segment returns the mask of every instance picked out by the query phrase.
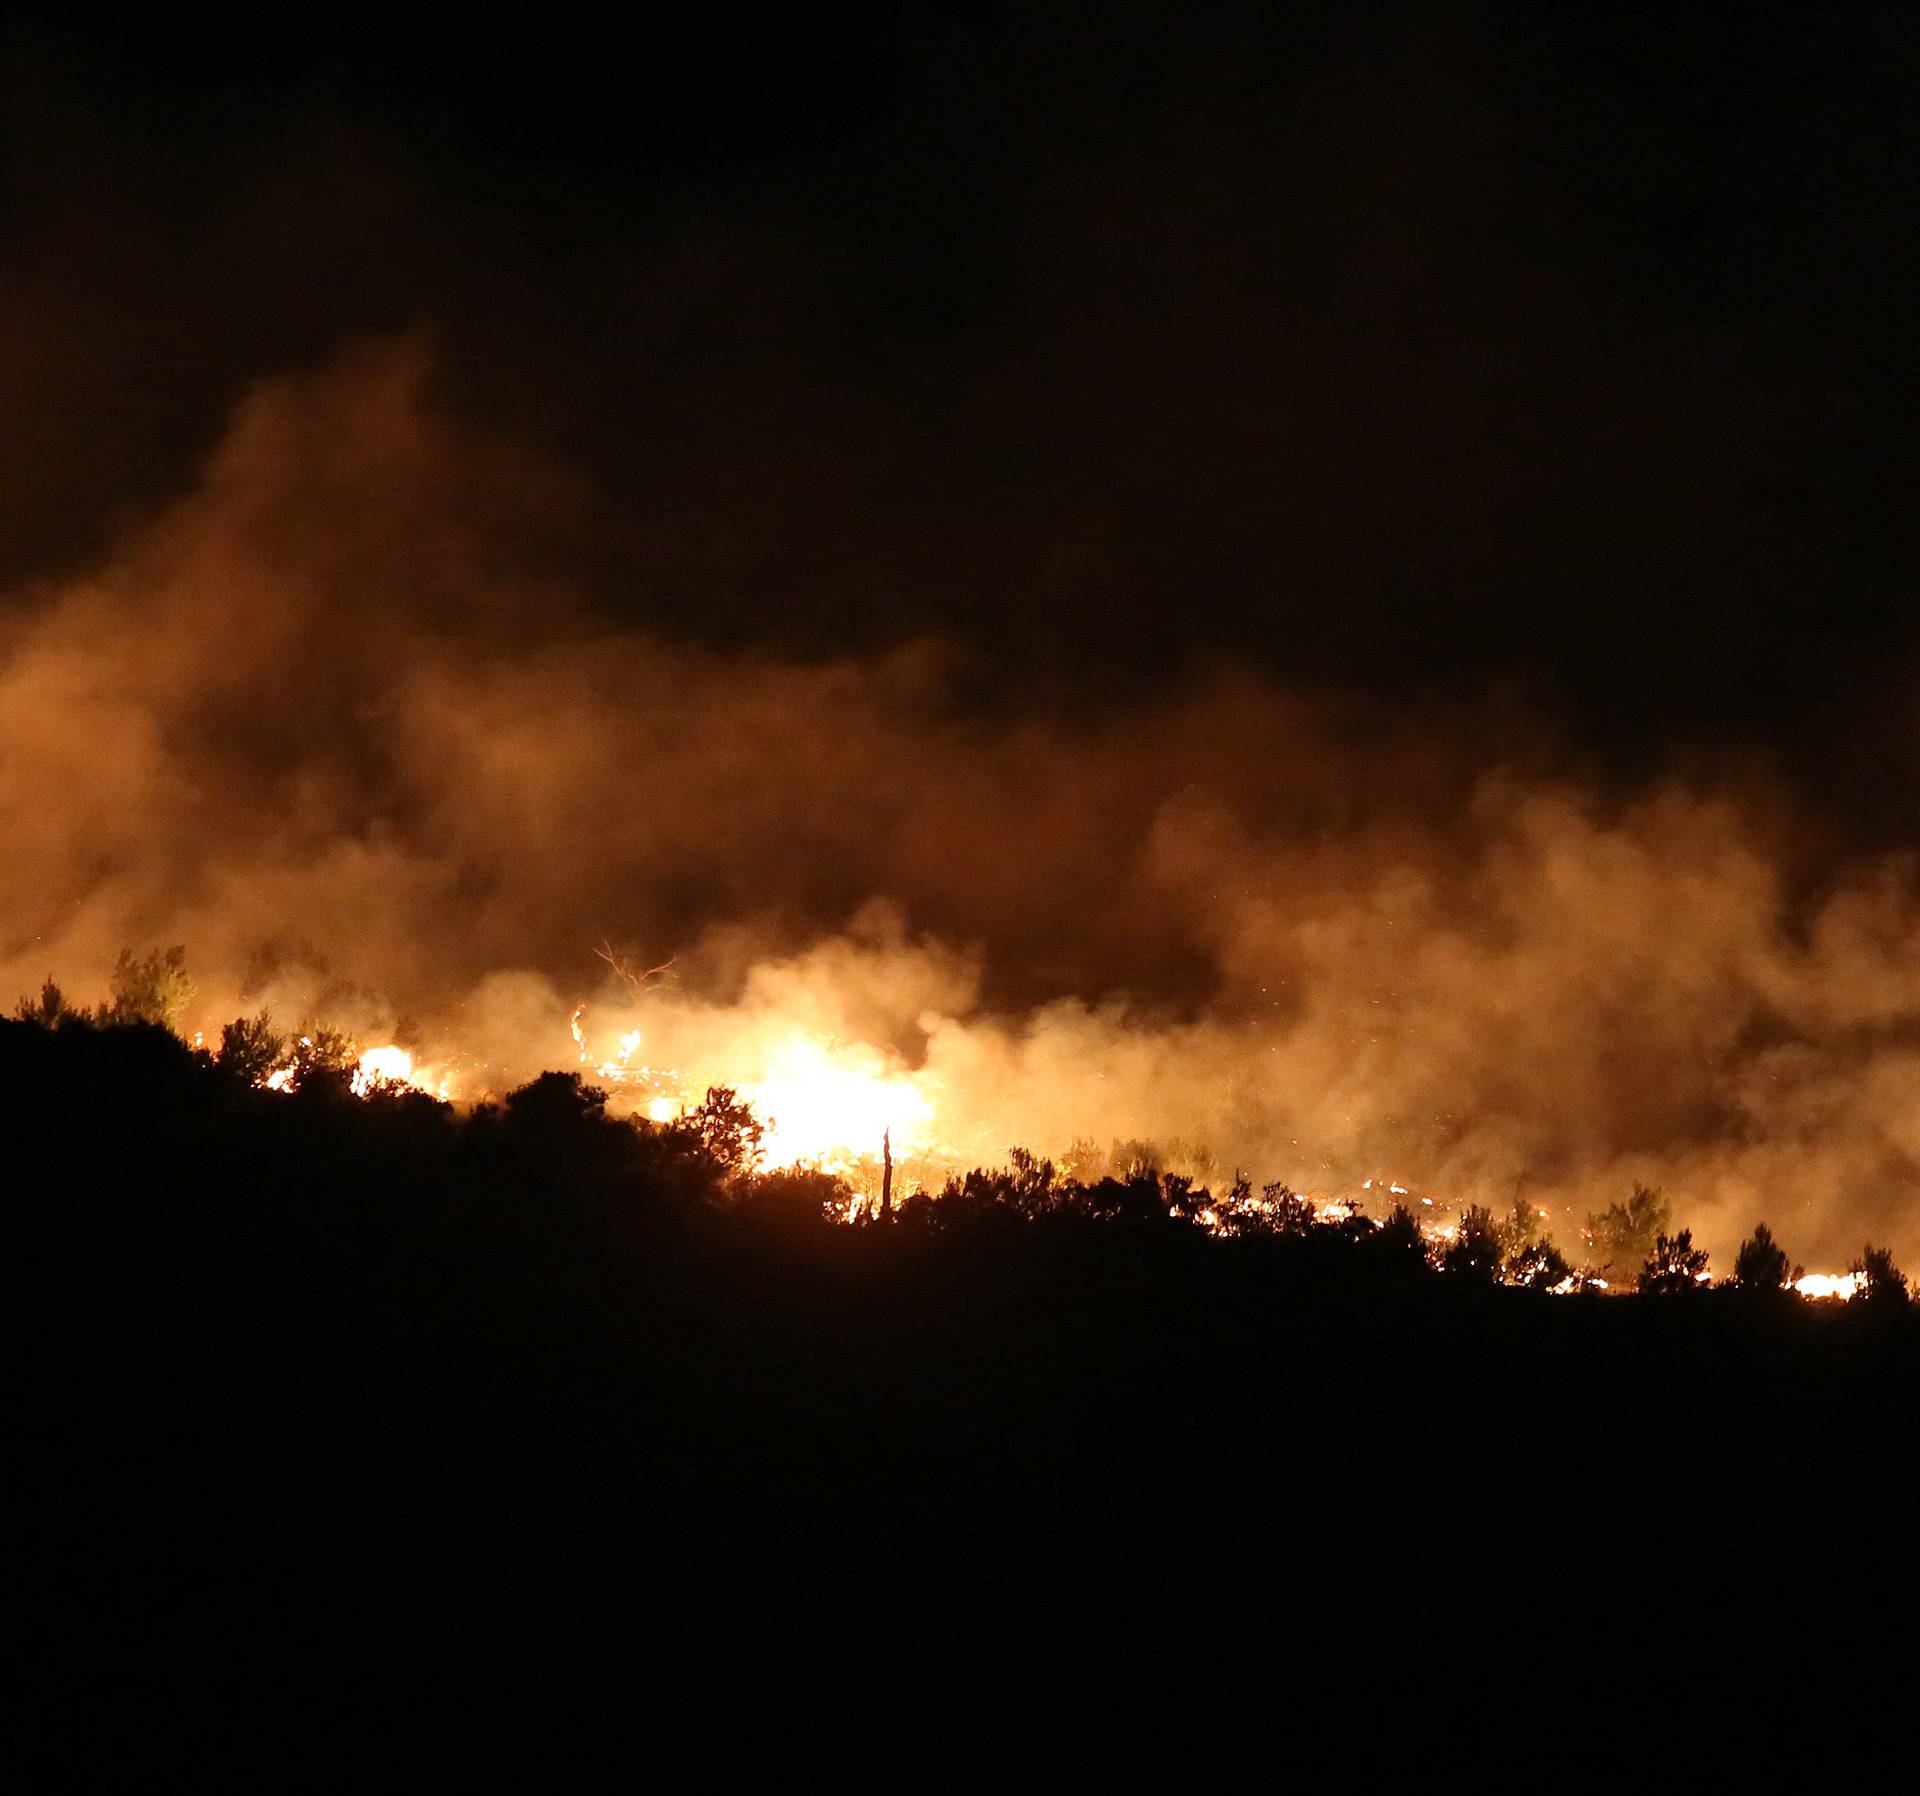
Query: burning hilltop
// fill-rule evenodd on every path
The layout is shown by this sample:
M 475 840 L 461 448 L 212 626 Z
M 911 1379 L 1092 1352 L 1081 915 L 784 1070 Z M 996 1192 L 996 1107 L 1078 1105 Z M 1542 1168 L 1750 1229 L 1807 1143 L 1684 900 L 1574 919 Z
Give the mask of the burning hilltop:
M 249 393 L 198 484 L 85 575 L 9 597 L 0 627 L 0 981 L 102 986 L 125 944 L 187 942 L 200 984 L 186 1032 L 265 1011 L 285 1033 L 312 1017 L 474 1094 L 583 1062 L 641 1108 L 730 1085 L 775 1117 L 775 1152 L 815 1159 L 837 1140 L 984 1162 L 1016 1142 L 1064 1156 L 1075 1141 L 1180 1143 L 1298 1191 L 1343 1194 L 1380 1171 L 1449 1203 L 1586 1215 L 1643 1182 L 1663 1189 L 1719 1254 L 1764 1214 L 1830 1264 L 1872 1236 L 1920 1252 L 1920 891 L 1910 859 L 1835 857 L 1782 793 L 1754 776 L 1600 783 L 1513 709 L 1398 711 L 1217 668 L 1154 695 L 1031 710 L 962 701 L 964 663 L 940 643 L 855 660 L 719 653 L 621 625 L 557 573 L 569 535 L 597 528 L 594 496 L 513 446 L 462 430 L 435 408 L 425 354 L 403 342 Z M 591 959 L 593 943 L 671 974 L 641 988 Z

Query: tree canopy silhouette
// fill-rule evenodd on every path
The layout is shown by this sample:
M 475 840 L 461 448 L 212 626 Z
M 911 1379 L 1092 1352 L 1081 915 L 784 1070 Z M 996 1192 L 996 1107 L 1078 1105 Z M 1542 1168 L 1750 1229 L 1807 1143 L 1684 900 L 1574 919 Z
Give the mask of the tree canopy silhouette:
M 1668 1297 L 1697 1293 L 1706 1280 L 1709 1264 L 1708 1252 L 1694 1247 L 1690 1229 L 1682 1229 L 1675 1236 L 1657 1235 L 1653 1249 L 1639 1274 L 1638 1289 L 1643 1294 Z
M 1896 1264 L 1890 1250 L 1869 1245 L 1863 1248 L 1861 1257 L 1850 1264 L 1850 1271 L 1861 1280 L 1861 1300 L 1875 1310 L 1905 1310 L 1910 1300 L 1908 1277 Z
M 1775 1240 L 1765 1222 L 1756 1225 L 1754 1232 L 1738 1247 L 1731 1280 L 1740 1291 L 1757 1295 L 1774 1295 L 1780 1293 L 1800 1276 L 1800 1269 L 1792 1265 L 1785 1251 Z
M 1502 1235 L 1490 1209 L 1484 1206 L 1470 1206 L 1463 1215 L 1457 1232 L 1442 1253 L 1440 1263 L 1443 1271 L 1470 1284 L 1490 1286 L 1497 1282 L 1503 1262 Z

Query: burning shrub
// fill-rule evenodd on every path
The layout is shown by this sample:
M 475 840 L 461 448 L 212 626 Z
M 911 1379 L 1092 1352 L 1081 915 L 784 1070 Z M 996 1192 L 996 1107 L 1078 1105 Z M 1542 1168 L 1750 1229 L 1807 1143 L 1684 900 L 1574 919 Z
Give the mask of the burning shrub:
M 1498 1281 L 1503 1261 L 1501 1229 L 1486 1206 L 1470 1206 L 1463 1214 L 1458 1232 L 1448 1244 L 1440 1258 L 1443 1271 L 1470 1283 L 1489 1287 Z
M 1282 1182 L 1266 1184 L 1262 1189 L 1263 1206 L 1272 1233 L 1283 1236 L 1303 1236 L 1309 1233 L 1318 1222 L 1318 1214 L 1310 1200 L 1298 1195 Z
M 701 1103 L 669 1126 L 692 1142 L 730 1178 L 751 1172 L 761 1159 L 765 1126 L 752 1107 L 728 1087 L 709 1087 Z
M 282 1062 L 287 1046 L 285 1038 L 273 1028 L 268 1012 L 262 1011 L 253 1016 L 234 1019 L 222 1028 L 219 1056 L 220 1065 L 248 1085 L 264 1085 L 272 1073 Z
M 350 1091 L 358 1054 L 356 1041 L 344 1031 L 311 1020 L 301 1026 L 278 1067 L 266 1081 L 277 1090 L 323 1090 L 336 1088 L 342 1093 Z
M 1709 1258 L 1707 1250 L 1694 1248 L 1690 1229 L 1682 1229 L 1676 1236 L 1659 1235 L 1638 1279 L 1638 1289 L 1645 1295 L 1677 1295 L 1698 1290 L 1707 1282 Z

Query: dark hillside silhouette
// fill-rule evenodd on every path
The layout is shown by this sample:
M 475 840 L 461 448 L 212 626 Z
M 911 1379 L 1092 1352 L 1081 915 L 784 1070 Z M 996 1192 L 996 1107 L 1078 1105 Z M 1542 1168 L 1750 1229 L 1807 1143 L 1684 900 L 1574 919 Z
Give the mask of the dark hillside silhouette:
M 1912 1510 L 1920 1328 L 1903 1304 L 1758 1305 L 1706 1288 L 1687 1301 L 1552 1295 L 1494 1282 L 1514 1229 L 1476 1212 L 1445 1272 L 1432 1269 L 1411 1214 L 1317 1224 L 1279 1187 L 1260 1202 L 1244 1179 L 1217 1196 L 1143 1168 L 1083 1185 L 1031 1154 L 898 1203 L 891 1224 L 829 1222 L 843 1189 L 814 1172 L 749 1173 L 755 1120 L 723 1092 L 682 1125 L 625 1122 L 576 1074 L 551 1074 L 469 1115 L 404 1088 L 356 1096 L 322 1067 L 288 1095 L 266 1091 L 155 1025 L 68 1021 L 0 1022 L 0 1080 L 14 1313 L 31 1350 L 17 1364 L 31 1624 L 43 1672 L 70 1707 L 119 1676 L 176 1736 L 276 1713 L 270 1668 L 292 1661 L 312 1701 L 348 1666 L 398 1653 L 425 1684 L 478 1648 L 626 1667 L 642 1649 L 723 1678 L 744 1659 L 916 1688 L 941 1665 L 1004 1666 L 1060 1689 L 1177 1638 L 1236 1656 L 1313 1616 L 1312 1649 L 1393 1661 L 1369 1620 L 1450 1604 L 1453 1651 L 1510 1600 L 1471 1577 L 1449 1544 L 1524 1502 L 1529 1554 L 1513 1602 L 1546 1577 L 1605 1621 L 1614 1592 L 1676 1558 L 1710 1566 L 1789 1561 L 1816 1579 L 1906 1536 Z M 1189 1218 L 1219 1203 L 1240 1222 L 1215 1234 Z M 1682 1232 L 1659 1271 L 1690 1265 Z

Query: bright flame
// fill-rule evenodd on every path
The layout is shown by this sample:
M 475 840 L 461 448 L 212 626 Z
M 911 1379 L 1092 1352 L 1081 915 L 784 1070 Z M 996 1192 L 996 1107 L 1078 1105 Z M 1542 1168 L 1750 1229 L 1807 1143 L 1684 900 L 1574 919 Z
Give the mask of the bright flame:
M 1835 1274 L 1809 1273 L 1795 1281 L 1792 1288 L 1804 1298 L 1850 1300 L 1858 1294 L 1864 1283 L 1863 1275 L 1857 1273 Z
M 375 1079 L 399 1083 L 411 1083 L 414 1069 L 413 1055 L 397 1046 L 389 1045 L 368 1049 L 361 1056 L 352 1082 L 356 1094 L 362 1094 Z
M 436 1075 L 433 1069 L 418 1067 L 412 1054 L 396 1045 L 388 1044 L 368 1049 L 361 1055 L 350 1085 L 355 1095 L 364 1097 L 376 1083 L 405 1086 L 444 1099 L 450 1097 L 452 1077 L 444 1072 Z
M 570 1029 L 581 1064 L 588 1067 L 595 1078 L 613 1086 L 649 1082 L 664 1076 L 634 1060 L 642 1042 L 642 1031 L 636 1027 L 621 1035 L 618 1052 L 597 1062 L 593 1059 L 582 1024 L 586 1006 L 582 1004 L 575 1009 L 570 1020 Z
M 896 1156 L 920 1146 L 933 1112 L 928 1098 L 910 1074 L 887 1071 L 881 1057 L 871 1049 L 794 1036 L 773 1054 L 766 1077 L 741 1093 L 767 1125 L 763 1145 L 765 1163 L 773 1168 L 808 1163 L 826 1165 L 879 1155 L 883 1137 L 889 1135 Z

